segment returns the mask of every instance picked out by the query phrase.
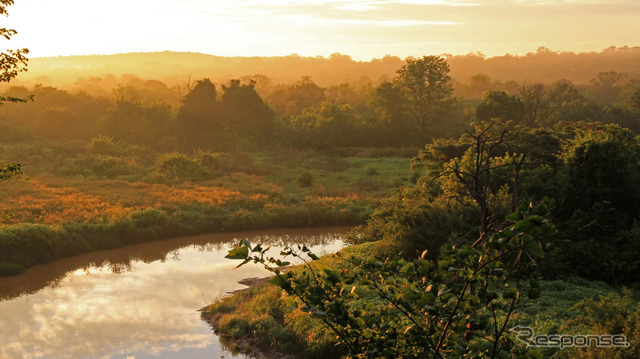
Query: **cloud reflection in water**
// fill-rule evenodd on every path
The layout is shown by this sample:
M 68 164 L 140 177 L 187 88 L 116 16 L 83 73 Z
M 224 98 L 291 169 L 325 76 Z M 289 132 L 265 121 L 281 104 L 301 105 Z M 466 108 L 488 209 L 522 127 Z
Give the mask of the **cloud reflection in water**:
M 97 266 L 84 266 L 67 272 L 38 291 L 0 302 L 0 358 L 157 358 L 236 357 L 223 349 L 207 324 L 200 319 L 196 309 L 207 305 L 216 297 L 243 287 L 238 281 L 244 278 L 265 275 L 266 271 L 256 266 L 246 266 L 232 271 L 236 263 L 223 258 L 231 246 L 227 235 L 227 243 L 201 242 L 186 244 L 179 248 L 166 247 L 155 261 L 137 259 L 115 265 L 108 261 Z M 289 240 L 296 242 L 305 241 L 300 237 L 278 237 L 263 236 L 250 238 L 252 242 L 270 242 L 273 246 Z M 323 245 L 335 240 L 337 236 L 317 236 L 311 240 Z M 339 240 L 323 248 L 329 251 L 337 250 L 342 244 Z M 145 251 L 144 245 L 126 248 L 131 251 Z M 57 264 L 53 263 L 33 269 L 42 271 Z M 156 242 L 147 245 L 159 246 Z

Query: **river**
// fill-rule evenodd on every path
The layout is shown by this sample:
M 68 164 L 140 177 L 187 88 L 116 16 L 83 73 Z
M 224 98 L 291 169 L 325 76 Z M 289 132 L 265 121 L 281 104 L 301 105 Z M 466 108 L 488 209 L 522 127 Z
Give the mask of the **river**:
M 254 243 L 264 243 L 272 245 L 276 251 L 288 244 L 306 244 L 317 254 L 335 252 L 343 246 L 342 237 L 349 228 L 343 227 L 330 228 L 269 230 L 191 236 L 145 243 L 119 249 L 89 253 L 30 268 L 22 275 L 0 279 L 0 359 L 22 358 L 72 358 L 76 359 L 103 358 L 141 359 L 152 358 L 245 358 L 228 352 L 220 343 L 208 324 L 201 320 L 197 310 L 211 303 L 214 299 L 234 290 L 245 288 L 238 281 L 245 278 L 266 275 L 265 270 L 253 264 L 232 270 L 240 262 L 225 259 L 228 250 L 243 237 Z

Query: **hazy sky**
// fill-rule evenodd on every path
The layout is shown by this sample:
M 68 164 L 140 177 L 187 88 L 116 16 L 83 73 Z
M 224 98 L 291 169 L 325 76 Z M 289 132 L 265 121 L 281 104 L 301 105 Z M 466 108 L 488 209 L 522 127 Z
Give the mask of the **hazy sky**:
M 462 54 L 477 50 L 490 56 L 508 53 L 521 54 L 534 51 L 541 46 L 564 51 L 599 51 L 610 46 L 640 46 L 640 0 L 360 0 L 342 1 L 320 0 L 116 0 L 104 1 L 82 0 L 17 0 L 0 26 L 14 28 L 20 32 L 11 41 L 1 44 L 3 48 L 29 47 L 33 57 L 81 54 L 108 54 L 121 52 L 188 51 L 227 56 L 260 56 L 298 54 L 305 56 L 328 55 L 337 52 L 350 55 L 355 59 L 364 60 L 389 54 L 403 57 L 445 53 Z

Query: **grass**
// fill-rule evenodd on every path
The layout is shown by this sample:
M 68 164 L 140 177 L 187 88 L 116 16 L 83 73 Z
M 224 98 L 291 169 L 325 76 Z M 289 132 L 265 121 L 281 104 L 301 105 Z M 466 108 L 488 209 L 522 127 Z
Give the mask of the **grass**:
M 637 358 L 640 341 L 640 290 L 621 290 L 600 282 L 589 281 L 579 278 L 569 278 L 565 280 L 540 280 L 541 296 L 535 300 L 523 299 L 513 314 L 508 327 L 525 326 L 533 328 L 536 334 L 560 334 L 575 333 L 576 327 L 586 332 L 581 334 L 625 334 L 632 344 L 630 349 L 606 348 L 568 349 L 538 349 L 545 358 Z M 203 317 L 217 317 L 216 327 L 224 344 L 240 352 L 259 351 L 291 353 L 290 347 L 296 347 L 294 358 L 338 358 L 344 354 L 334 333 L 328 330 L 322 321 L 287 304 L 288 296 L 277 287 L 269 284 L 263 283 L 239 292 L 230 297 L 220 298 L 203 310 Z M 377 252 L 376 241 L 347 247 L 337 254 L 323 256 L 319 262 L 335 269 L 345 269 L 345 263 L 341 258 L 353 255 L 366 258 Z M 352 305 L 379 304 L 380 300 L 374 293 L 360 293 L 361 301 Z M 261 323 L 270 322 L 269 330 L 262 330 Z M 620 319 L 613 325 L 610 319 L 622 316 L 629 319 Z M 612 308 L 609 314 L 605 308 Z
M 232 296 L 217 299 L 214 303 L 204 308 L 202 314 L 204 318 L 215 318 L 214 326 L 223 343 L 234 352 L 250 353 L 256 350 L 265 352 L 296 353 L 293 358 L 336 358 L 345 354 L 344 347 L 340 346 L 335 334 L 328 329 L 322 321 L 299 309 L 290 307 L 287 303 L 288 296 L 277 287 L 266 283 L 262 283 L 237 292 Z M 320 263 L 336 268 L 345 268 L 345 263 L 341 258 L 357 255 L 365 256 L 372 253 L 374 243 L 365 243 L 348 247 L 336 254 L 325 255 L 321 258 Z
M 0 205 L 0 213 L 12 213 L 0 220 L 0 260 L 10 264 L 25 267 L 88 251 L 117 247 L 138 242 L 191 234 L 265 228 L 363 224 L 379 201 L 389 196 L 393 187 L 409 179 L 409 158 L 371 158 L 333 157 L 311 151 L 284 150 L 247 153 L 213 153 L 201 150 L 190 153 L 161 153 L 142 146 L 133 146 L 100 139 L 55 144 L 34 139 L 32 143 L 0 144 L 0 160 L 21 162 L 26 176 L 0 184 L 0 195 L 5 199 Z M 298 179 L 302 171 L 307 173 L 309 186 L 301 185 Z M 19 271 L 6 269 L 2 273 L 15 273 Z

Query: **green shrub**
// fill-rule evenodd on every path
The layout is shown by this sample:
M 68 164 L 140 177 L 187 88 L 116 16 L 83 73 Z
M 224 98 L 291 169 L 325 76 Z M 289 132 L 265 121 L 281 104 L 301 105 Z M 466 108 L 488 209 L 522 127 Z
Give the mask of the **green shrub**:
M 199 161 L 185 154 L 177 152 L 166 153 L 159 156 L 156 161 L 156 169 L 158 173 L 167 178 L 174 181 L 197 181 L 205 179 L 211 176 L 211 173 L 205 169 Z
M 215 171 L 219 171 L 223 169 L 223 164 L 219 154 L 214 152 L 206 151 L 200 149 L 195 152 L 195 156 L 198 162 L 205 168 L 209 170 Z
M 586 348 L 573 348 L 564 353 L 559 353 L 553 357 L 562 358 L 574 358 L 631 359 L 640 358 L 640 303 L 633 296 L 631 290 L 624 290 L 622 294 L 614 291 L 605 296 L 600 296 L 597 300 L 593 298 L 586 298 L 575 305 L 569 310 L 577 316 L 565 322 L 563 326 L 563 333 L 569 334 L 624 335 L 630 344 L 629 348 L 611 348 L 591 346 Z
M 36 264 L 49 262 L 59 257 L 61 244 L 59 233 L 49 226 L 36 224 L 18 224 L 5 227 L 0 230 L 0 261 L 14 263 L 18 263 L 27 267 Z
M 103 155 L 107 155 L 114 156 L 121 155 L 125 153 L 125 151 L 121 144 L 116 143 L 113 138 L 108 136 L 99 135 L 96 137 L 92 138 L 87 147 L 90 152 Z

